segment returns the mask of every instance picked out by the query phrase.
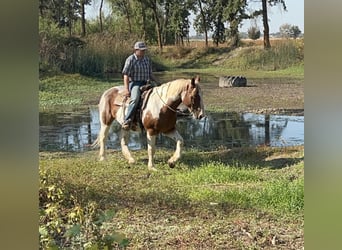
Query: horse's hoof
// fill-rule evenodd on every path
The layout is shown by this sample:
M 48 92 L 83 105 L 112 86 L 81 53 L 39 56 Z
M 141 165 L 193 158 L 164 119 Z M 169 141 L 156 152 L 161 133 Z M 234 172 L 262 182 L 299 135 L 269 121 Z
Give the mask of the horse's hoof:
M 99 161 L 104 161 L 105 159 L 105 157 L 101 156 L 99 159 Z
M 156 172 L 158 170 L 156 168 L 152 167 L 148 167 L 148 170 Z
M 175 162 L 168 162 L 168 164 L 170 168 L 174 168 L 175 166 Z
M 132 158 L 128 160 L 129 165 L 130 164 L 134 164 L 135 162 L 136 161 Z

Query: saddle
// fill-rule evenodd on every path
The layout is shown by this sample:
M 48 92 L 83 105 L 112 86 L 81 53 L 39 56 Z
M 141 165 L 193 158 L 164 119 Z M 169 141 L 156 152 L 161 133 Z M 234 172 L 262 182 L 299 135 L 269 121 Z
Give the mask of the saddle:
M 132 125 L 134 131 L 134 126 L 135 128 L 138 124 L 142 130 L 143 127 L 141 119 L 142 113 L 146 105 L 149 96 L 154 86 L 151 84 L 147 84 L 145 85 L 140 87 L 141 93 L 140 99 L 137 107 L 133 116 Z M 128 96 L 128 98 L 123 95 L 123 90 L 120 90 L 119 93 L 114 102 L 115 105 L 120 106 L 127 107 L 130 99 Z

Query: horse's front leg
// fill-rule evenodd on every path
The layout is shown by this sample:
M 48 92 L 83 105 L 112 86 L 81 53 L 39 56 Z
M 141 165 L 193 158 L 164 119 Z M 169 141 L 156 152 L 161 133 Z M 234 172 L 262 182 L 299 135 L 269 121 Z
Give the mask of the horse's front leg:
M 173 168 L 175 167 L 175 163 L 180 159 L 182 153 L 182 149 L 183 147 L 184 141 L 182 137 L 178 132 L 179 131 L 175 130 L 169 133 L 165 134 L 167 136 L 175 141 L 176 141 L 176 149 L 173 155 L 168 161 L 169 167 Z
M 158 169 L 154 168 L 154 160 L 155 148 L 156 136 L 154 135 L 149 135 L 148 131 L 147 134 L 147 139 L 148 157 L 148 169 L 150 170 L 155 171 Z
M 135 163 L 135 161 L 131 154 L 129 149 L 128 147 L 129 131 L 122 129 L 121 130 L 121 146 L 122 152 L 125 158 L 127 159 L 129 164 L 131 164 Z
M 98 142 L 100 147 L 99 154 L 99 160 L 102 161 L 105 159 L 105 151 L 106 143 L 109 131 L 110 126 L 107 125 L 103 123 L 101 123 L 101 126 L 98 138 Z

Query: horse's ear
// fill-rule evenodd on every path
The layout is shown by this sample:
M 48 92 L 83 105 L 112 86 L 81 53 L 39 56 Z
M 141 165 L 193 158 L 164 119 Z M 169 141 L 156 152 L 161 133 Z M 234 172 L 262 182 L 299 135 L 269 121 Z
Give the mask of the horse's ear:
M 196 82 L 195 78 L 192 78 L 191 81 L 191 87 L 194 88 L 196 84 L 195 80 Z
M 198 74 L 195 78 L 195 82 L 198 83 L 200 82 L 200 76 Z

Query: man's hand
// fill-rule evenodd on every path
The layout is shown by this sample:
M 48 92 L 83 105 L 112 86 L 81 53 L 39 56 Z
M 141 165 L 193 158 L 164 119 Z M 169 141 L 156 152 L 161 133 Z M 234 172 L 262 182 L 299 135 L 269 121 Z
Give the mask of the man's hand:
M 124 89 L 125 87 L 124 95 L 126 98 L 130 96 L 129 85 L 129 76 L 127 75 L 125 75 L 123 76 L 124 80 L 123 78 L 124 82 Z
M 130 97 L 130 93 L 128 89 L 125 89 L 124 93 L 122 94 L 126 97 Z

